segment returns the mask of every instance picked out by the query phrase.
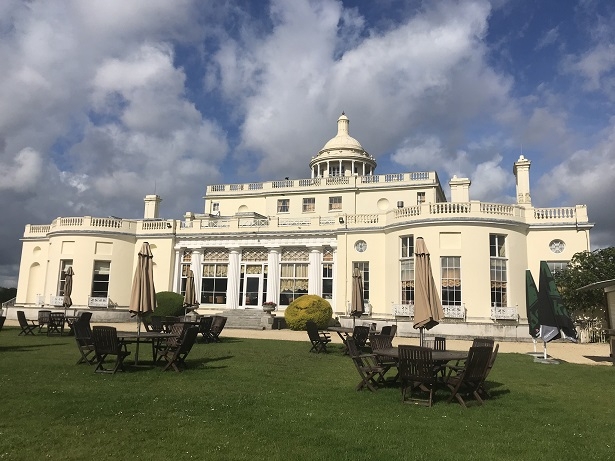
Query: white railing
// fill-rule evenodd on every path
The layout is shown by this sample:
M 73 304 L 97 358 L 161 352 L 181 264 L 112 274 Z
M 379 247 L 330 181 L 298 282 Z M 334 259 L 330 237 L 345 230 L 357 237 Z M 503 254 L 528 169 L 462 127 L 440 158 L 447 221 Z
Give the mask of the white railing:
M 94 218 L 94 216 L 91 220 L 91 225 L 94 227 L 120 228 L 122 228 L 122 220 L 115 218 Z
M 452 305 L 443 305 L 443 309 L 445 318 L 465 319 L 466 315 L 465 305 L 458 306 Z
M 534 208 L 534 218 L 539 220 L 544 219 L 573 219 L 576 215 L 576 211 L 575 207 L 561 207 L 557 208 Z
M 31 233 L 48 233 L 50 230 L 51 225 L 30 225 L 29 229 Z
M 393 304 L 393 313 L 395 317 L 414 317 L 414 305 L 410 304 Z
M 440 202 L 429 204 L 429 210 L 430 214 L 449 214 L 470 213 L 471 207 L 471 203 L 461 202 Z
M 517 307 L 507 307 L 491 306 L 491 320 L 518 320 L 519 316 Z
M 265 227 L 269 226 L 269 221 L 267 218 L 263 219 L 244 218 L 239 220 L 238 225 L 240 227 Z
M 418 206 L 410 206 L 408 207 L 395 209 L 394 214 L 396 218 L 402 218 L 409 217 L 420 216 L 421 212 L 421 206 L 417 205 Z
M 200 228 L 226 228 L 231 227 L 231 220 L 229 219 L 212 219 L 208 220 L 204 220 L 200 221 Z
M 349 224 L 377 224 L 379 221 L 379 214 L 364 214 L 362 215 L 346 215 L 348 225 Z
M 480 202 L 480 209 L 481 213 L 490 214 L 503 215 L 514 216 L 514 207 L 511 205 L 502 204 L 486 203 Z
M 88 307 L 107 308 L 108 308 L 109 304 L 109 298 L 107 297 L 93 297 L 89 296 L 88 299 Z
M 44 304 L 44 295 L 40 294 L 37 294 L 36 296 L 36 300 L 35 305 L 38 306 L 43 306 Z
M 279 218 L 278 221 L 278 225 L 282 227 L 287 226 L 310 226 L 311 224 L 311 220 L 309 219 L 303 219 L 299 218 L 295 219 L 289 218 Z

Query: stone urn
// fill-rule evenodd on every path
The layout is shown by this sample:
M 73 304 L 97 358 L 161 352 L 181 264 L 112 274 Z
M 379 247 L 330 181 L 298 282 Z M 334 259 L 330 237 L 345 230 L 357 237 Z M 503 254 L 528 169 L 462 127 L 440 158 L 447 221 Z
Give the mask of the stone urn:
M 270 302 L 265 302 L 267 303 L 263 303 L 262 308 L 265 313 L 267 313 L 271 314 L 276 309 L 277 305 L 276 303 Z

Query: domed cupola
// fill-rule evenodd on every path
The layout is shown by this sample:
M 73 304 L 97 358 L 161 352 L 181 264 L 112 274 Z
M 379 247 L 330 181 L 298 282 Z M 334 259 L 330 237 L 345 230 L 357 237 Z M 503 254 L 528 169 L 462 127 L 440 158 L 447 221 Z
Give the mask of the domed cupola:
M 337 122 L 338 128 L 337 135 L 328 141 L 315 157 L 310 161 L 310 167 L 312 171 L 312 177 L 348 176 L 355 175 L 363 176 L 366 175 L 373 175 L 376 167 L 376 162 L 374 158 L 366 152 L 358 141 L 349 135 L 349 119 L 343 112 Z

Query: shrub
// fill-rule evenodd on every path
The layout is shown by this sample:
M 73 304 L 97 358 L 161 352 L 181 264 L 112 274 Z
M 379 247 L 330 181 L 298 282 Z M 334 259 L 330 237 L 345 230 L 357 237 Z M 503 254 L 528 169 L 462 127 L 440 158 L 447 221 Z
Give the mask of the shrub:
M 185 310 L 183 304 L 184 297 L 178 293 L 166 291 L 156 293 L 157 306 L 152 315 L 161 316 L 179 316 L 184 315 Z
M 311 320 L 315 322 L 319 328 L 326 328 L 332 318 L 333 311 L 329 302 L 320 296 L 314 295 L 303 295 L 292 302 L 286 309 L 284 315 L 287 325 L 290 329 L 298 331 L 305 330 L 307 321 Z

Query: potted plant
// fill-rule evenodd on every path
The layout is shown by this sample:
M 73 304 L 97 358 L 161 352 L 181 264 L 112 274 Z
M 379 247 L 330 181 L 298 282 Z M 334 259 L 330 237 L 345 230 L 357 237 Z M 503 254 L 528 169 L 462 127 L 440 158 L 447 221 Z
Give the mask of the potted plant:
M 277 305 L 275 302 L 271 301 L 267 301 L 262 304 L 263 311 L 267 313 L 271 313 L 272 312 L 276 309 Z

